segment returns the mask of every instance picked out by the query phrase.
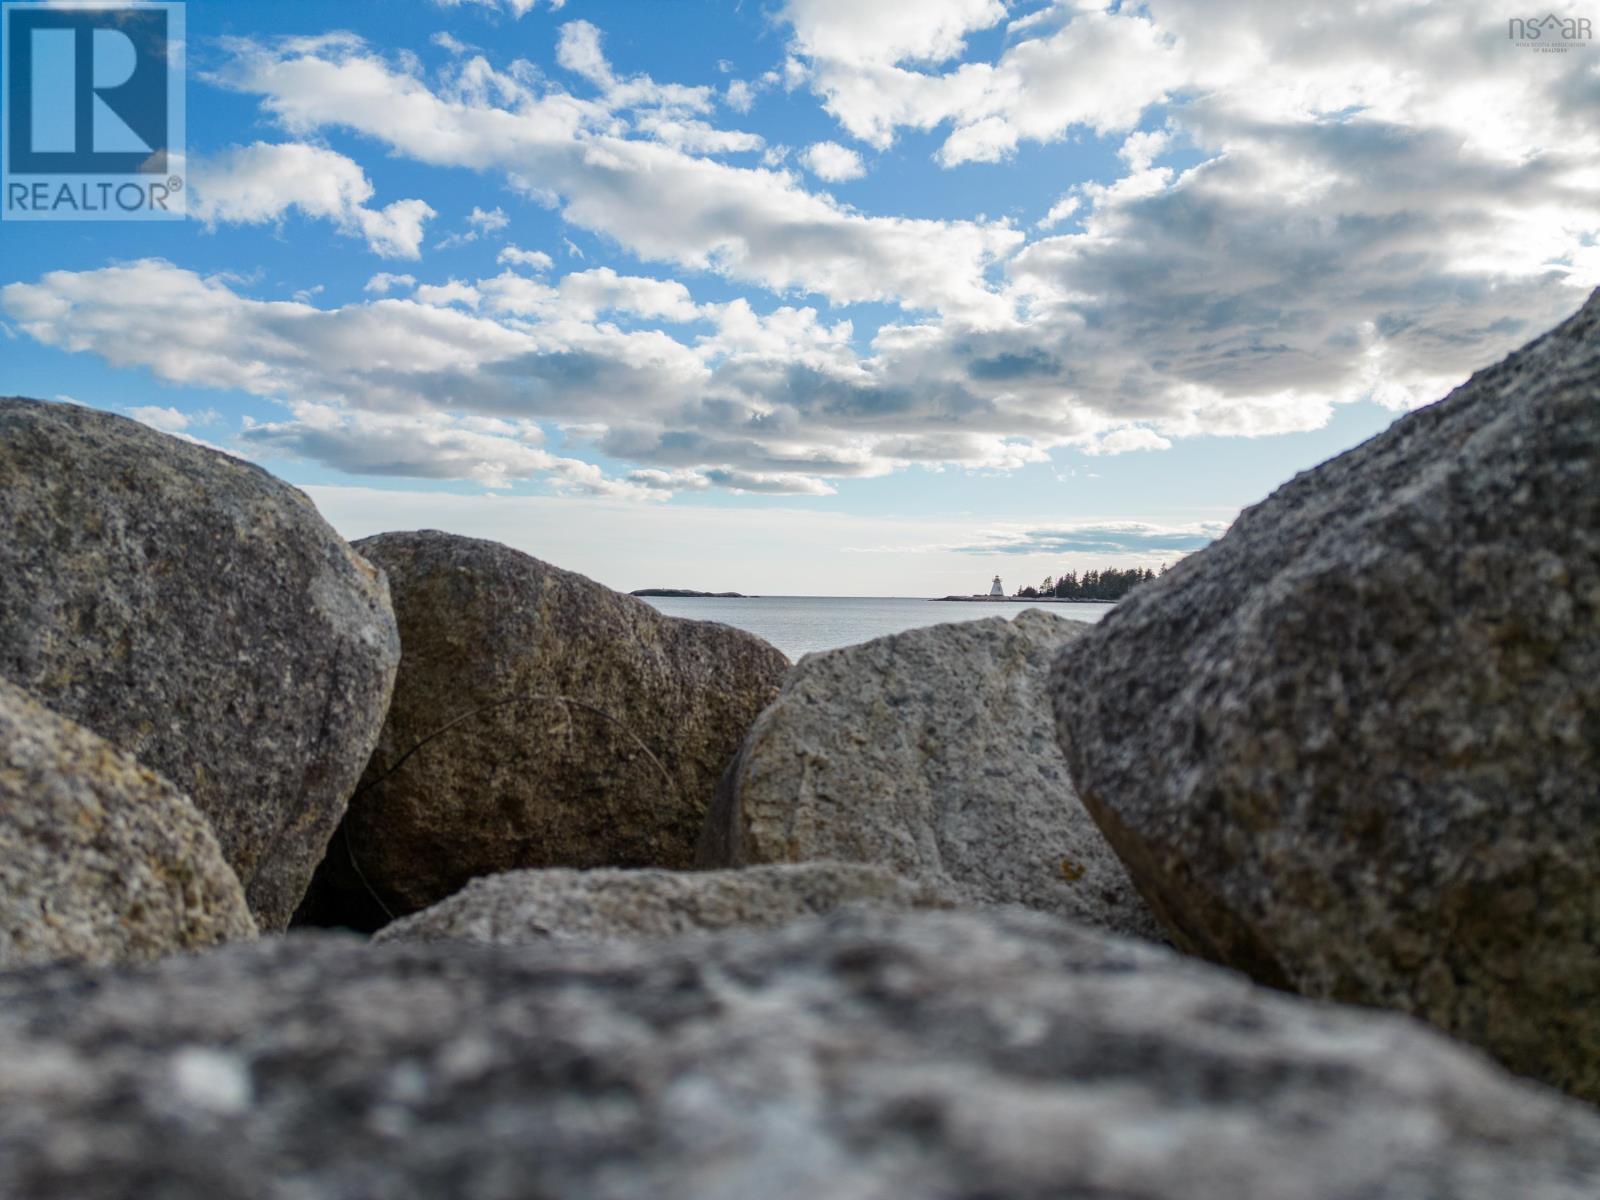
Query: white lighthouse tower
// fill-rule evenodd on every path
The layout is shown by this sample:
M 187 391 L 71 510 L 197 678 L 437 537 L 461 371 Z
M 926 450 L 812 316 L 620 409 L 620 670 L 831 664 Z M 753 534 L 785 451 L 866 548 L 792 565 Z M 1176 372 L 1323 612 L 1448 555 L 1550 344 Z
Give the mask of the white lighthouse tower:
M 998 574 L 994 576 L 991 587 L 989 592 L 989 596 L 1003 598 L 1005 594 L 1003 588 L 1001 578 Z

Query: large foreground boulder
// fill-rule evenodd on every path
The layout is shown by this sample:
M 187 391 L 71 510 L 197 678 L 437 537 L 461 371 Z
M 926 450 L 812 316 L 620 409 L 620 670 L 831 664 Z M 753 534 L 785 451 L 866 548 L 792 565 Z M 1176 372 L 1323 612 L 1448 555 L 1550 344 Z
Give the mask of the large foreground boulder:
M 0 1195 L 37 1200 L 343 1200 L 520 1200 L 524 1197 L 674 1200 L 1138 1197 L 1142 1200 L 1592 1200 L 1600 1191 L 1600 1117 L 1585 1105 L 1507 1075 L 1482 1057 L 1405 1018 L 1296 1000 L 1171 952 L 1014 909 L 994 914 L 846 914 L 770 930 L 652 942 L 493 947 L 456 943 L 364 946 L 347 935 L 299 934 L 108 975 L 59 968 L 0 977 Z
M 710 867 L 822 859 L 873 863 L 907 876 L 924 878 L 968 904 L 1019 903 L 1121 933 L 1160 938 L 1159 928 L 1098 828 L 1077 800 L 1054 730 L 1046 684 L 1052 657 L 1090 626 L 1032 609 L 1011 620 L 999 617 L 922 628 L 803 658 L 750 734 L 719 792 L 701 843 L 698 862 Z
M 601 869 L 586 871 L 559 869 L 512 872 L 473 880 L 464 890 L 428 909 L 388 925 L 376 934 L 376 941 L 426 941 L 452 938 L 503 944 L 540 941 L 551 938 L 604 940 L 665 937 L 690 932 L 736 928 L 770 928 L 853 904 L 896 910 L 951 905 L 929 884 L 907 880 L 879 868 L 857 864 L 809 863 L 702 872 Z
M 125 418 L 81 407 L 11 398 L 0 407 L 0 674 L 137 758 L 185 792 L 208 817 L 263 929 L 283 928 L 307 888 L 381 725 L 399 649 L 384 579 L 346 546 L 304 495 L 251 464 L 156 432 Z
M 1513 1069 L 1600 1100 L 1600 566 L 1600 292 L 1574 318 L 1358 448 L 1299 476 L 1241 516 L 1224 538 L 1132 596 L 1062 655 L 1053 684 L 1063 743 L 1081 794 L 1181 946 L 1305 994 L 1404 1009 L 1488 1049 Z
M 185 795 L 102 739 L 43 707 L 12 685 L 0 679 L 0 968 L 61 960 L 97 963 L 149 959 L 257 934 L 238 879 L 225 860 L 207 822 Z
M 789 661 L 765 640 L 723 625 L 665 617 L 643 602 L 494 542 L 428 531 L 379 535 L 355 545 L 388 574 L 405 651 L 388 717 L 367 774 L 301 917 L 308 923 L 370 928 L 448 897 L 474 877 L 529 867 L 687 867 L 716 782 L 755 716 L 774 696 Z

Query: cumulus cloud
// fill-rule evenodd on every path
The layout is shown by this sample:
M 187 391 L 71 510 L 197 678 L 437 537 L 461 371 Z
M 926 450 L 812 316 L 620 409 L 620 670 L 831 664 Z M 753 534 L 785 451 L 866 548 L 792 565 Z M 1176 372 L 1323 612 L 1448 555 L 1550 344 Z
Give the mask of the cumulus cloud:
M 915 4 L 863 3 L 859 0 L 789 0 L 782 12 L 794 29 L 797 52 L 813 58 L 842 63 L 881 64 L 905 61 L 941 62 L 961 52 L 967 34 L 993 26 L 1005 18 L 1007 10 L 1001 0 L 920 0 Z
M 434 413 L 553 422 L 606 456 L 641 469 L 693 473 L 717 487 L 821 494 L 838 479 L 871 477 L 913 464 L 1008 470 L 1045 459 L 1051 447 L 1076 446 L 1095 454 L 1160 449 L 1178 435 L 1217 431 L 1251 435 L 1317 427 L 1334 401 L 1429 376 L 1436 355 L 1455 359 L 1515 330 L 1455 329 L 1447 321 L 1368 335 L 1368 349 L 1408 362 L 1412 376 L 1378 366 L 1317 326 L 1285 333 L 1303 347 L 1258 382 L 1235 362 L 1246 353 L 1271 363 L 1263 347 L 1235 347 L 1198 312 L 1187 328 L 1166 311 L 1148 318 L 1176 328 L 1175 340 L 1221 338 L 1210 353 L 1158 351 L 1160 330 L 1129 347 L 1110 344 L 1116 328 L 1142 314 L 1120 314 L 1111 331 L 1090 330 L 1066 303 L 1038 303 L 1048 322 L 982 331 L 945 322 L 883 328 L 869 358 L 856 350 L 849 320 L 823 321 L 814 308 L 787 306 L 759 313 L 745 299 L 699 305 L 678 281 L 621 275 L 606 268 L 572 273 L 553 283 L 508 271 L 490 278 L 418 286 L 414 297 L 319 309 L 310 304 L 251 299 L 228 282 L 149 260 L 86 272 L 58 272 L 0 289 L 0 308 L 28 335 L 51 346 L 97 353 L 115 366 L 145 366 L 163 380 L 378 413 Z M 1526 290 L 1507 304 L 1531 305 L 1537 297 Z
M 476 287 L 458 280 L 453 279 L 442 285 L 423 284 L 417 287 L 412 295 L 418 303 L 439 306 L 460 304 L 468 308 L 476 308 L 482 296 Z
M 531 251 L 522 249 L 514 245 L 509 245 L 502 248 L 497 256 L 497 263 L 526 267 L 536 271 L 550 270 L 553 266 L 553 260 L 550 255 L 542 251 Z
M 351 412 L 325 405 L 298 402 L 290 405 L 292 420 L 266 423 L 249 422 L 239 436 L 241 443 L 260 456 L 306 457 L 350 474 L 468 481 L 499 490 L 519 481 L 542 476 L 562 490 L 587 494 L 652 498 L 653 490 L 610 478 L 592 464 L 551 454 L 542 448 L 543 434 L 534 423 L 480 418 L 457 418 L 442 414 L 399 415 Z
M 207 224 L 257 224 L 281 220 L 291 208 L 310 218 L 327 219 L 346 235 L 364 237 L 373 253 L 389 258 L 418 258 L 425 222 L 436 214 L 422 199 L 400 200 L 378 210 L 367 206 L 375 191 L 359 164 L 344 155 L 321 147 L 300 143 L 259 143 L 235 148 L 194 164 L 195 194 L 190 203 L 190 213 Z
M 955 126 L 937 155 L 945 166 L 1007 158 L 1022 140 L 1051 141 L 1078 125 L 1102 133 L 1131 127 L 1148 107 L 1161 102 L 1187 82 L 1187 72 L 1173 35 L 1141 6 L 1103 11 L 1091 6 L 1059 7 L 1048 21 L 1013 23 L 1014 38 L 994 62 L 968 62 L 947 70 L 931 69 L 960 50 L 966 32 L 994 24 L 1006 15 L 1000 5 L 952 0 L 936 6 L 937 17 L 919 32 L 877 11 L 895 6 L 859 5 L 861 16 L 832 11 L 840 0 L 793 0 L 785 11 L 794 29 L 794 51 L 808 62 L 807 79 L 830 113 L 856 137 L 880 148 L 891 144 L 899 127 L 933 129 L 946 124 Z M 859 27 L 868 27 L 858 43 L 842 35 Z M 817 9 L 828 9 L 829 21 L 819 22 Z
M 800 161 L 818 177 L 830 182 L 843 182 L 862 177 L 867 172 L 860 154 L 831 140 L 811 145 L 799 154 Z
M 595 25 L 570 21 L 560 32 L 560 83 L 464 56 L 433 73 L 346 35 L 228 43 L 222 83 L 259 99 L 264 116 L 298 139 L 349 130 L 408 160 L 487 174 L 546 206 L 638 273 L 579 269 L 559 278 L 548 255 L 507 246 L 491 278 L 432 279 L 405 299 L 373 286 L 369 303 L 328 307 L 253 298 L 248 284 L 153 262 L 47 275 L 0 291 L 0 308 L 25 335 L 175 381 L 303 400 L 344 412 L 540 420 L 627 466 L 630 487 L 811 491 L 913 465 L 1009 470 L 1066 446 L 1100 454 L 1154 451 L 1196 433 L 1259 436 L 1323 426 L 1337 404 L 1369 398 L 1398 410 L 1426 401 L 1575 308 L 1600 277 L 1599 66 L 1583 56 L 1513 57 L 1488 6 L 1395 6 L 1359 20 L 1245 4 L 1054 5 L 1011 20 L 997 50 L 960 62 L 974 35 L 1007 19 L 1004 5 L 942 0 L 904 21 L 898 6 L 795 1 L 788 62 L 771 84 L 813 87 L 848 132 L 882 146 L 906 129 L 934 130 L 947 166 L 1023 154 L 1053 138 L 1104 136 L 1110 172 L 1094 180 L 1067 180 L 1027 223 L 914 219 L 841 205 L 765 146 L 766 166 L 720 161 L 710 141 L 724 92 L 618 72 Z M 685 271 L 747 285 L 747 297 L 697 301 Z M 901 306 L 866 342 L 854 302 Z M 320 205 L 328 213 L 366 206 L 353 184 Z
M 497 231 L 509 226 L 510 220 L 503 210 L 498 207 L 487 211 L 475 205 L 468 217 L 468 222 L 474 229 L 484 233 Z
M 416 278 L 409 274 L 397 274 L 381 272 L 372 276 L 364 286 L 364 291 L 371 294 L 384 295 L 397 288 L 409 289 L 416 285 Z
M 588 21 L 576 20 L 561 26 L 556 55 L 558 64 L 603 88 L 615 87 L 617 81 L 601 48 L 601 31 Z
M 647 318 L 656 318 L 672 322 L 694 321 L 700 316 L 700 310 L 694 303 L 687 287 L 678 281 L 620 275 L 609 267 L 603 267 L 567 275 L 560 283 L 558 293 L 564 302 L 567 314 L 581 320 L 592 320 L 596 314 L 606 311 L 620 311 Z
M 559 204 L 562 216 L 573 225 L 613 239 L 642 259 L 717 273 L 779 292 L 818 293 L 836 304 L 883 299 L 917 309 L 989 312 L 1003 306 L 984 274 L 1025 239 L 1004 223 L 865 216 L 803 187 L 786 171 L 730 165 L 618 127 L 618 108 L 649 109 L 696 119 L 715 103 L 711 89 L 657 84 L 646 77 L 620 79 L 605 60 L 595 27 L 573 21 L 562 28 L 561 62 L 602 89 L 602 98 L 589 102 L 559 91 L 537 92 L 480 62 L 465 87 L 466 66 L 437 88 L 400 62 L 390 62 L 349 36 L 226 43 L 233 58 L 212 80 L 259 97 L 264 110 L 293 132 L 345 126 L 379 140 L 393 151 L 431 164 L 503 170 L 512 185 Z
M 143 366 L 168 382 L 227 388 L 378 414 L 440 412 L 565 424 L 606 454 L 648 469 L 695 472 L 712 485 L 746 491 L 826 494 L 829 478 L 880 474 L 900 463 L 936 461 L 943 455 L 978 464 L 1013 465 L 1042 453 L 1009 432 L 1016 415 L 959 388 L 918 386 L 912 379 L 878 378 L 856 358 L 847 321 L 823 323 L 814 309 L 786 306 L 759 314 L 744 300 L 698 306 L 679 282 L 621 275 L 606 268 L 576 272 L 551 285 L 510 272 L 488 279 L 420 285 L 411 299 L 383 299 L 328 309 L 242 296 L 228 280 L 199 276 L 158 259 L 85 272 L 52 272 L 38 282 L 0 288 L 0 306 L 33 338 L 65 349 L 93 351 L 118 366 Z M 618 314 L 687 325 L 681 339 L 654 328 L 623 329 L 607 319 Z M 1032 422 L 1041 437 L 1075 430 L 1070 417 L 1065 425 Z

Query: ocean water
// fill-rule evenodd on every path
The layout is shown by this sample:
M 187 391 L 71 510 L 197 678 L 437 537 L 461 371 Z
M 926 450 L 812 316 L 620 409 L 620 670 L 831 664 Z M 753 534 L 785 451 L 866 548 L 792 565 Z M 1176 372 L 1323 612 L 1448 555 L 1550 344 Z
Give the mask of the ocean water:
M 767 596 L 739 598 L 699 597 L 641 597 L 666 615 L 724 623 L 760 635 L 793 659 L 810 652 L 852 644 L 918 627 L 1002 615 L 1009 618 L 1029 608 L 1040 608 L 1059 617 L 1091 622 L 1099 620 L 1115 606 L 1107 603 L 1064 603 L 1038 604 L 1024 600 L 988 602 L 940 602 L 917 598 L 804 597 Z

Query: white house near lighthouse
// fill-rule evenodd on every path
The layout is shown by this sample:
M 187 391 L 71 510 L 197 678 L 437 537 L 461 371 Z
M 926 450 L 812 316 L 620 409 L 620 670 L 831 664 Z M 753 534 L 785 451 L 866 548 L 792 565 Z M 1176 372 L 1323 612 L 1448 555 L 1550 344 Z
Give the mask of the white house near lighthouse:
M 992 597 L 1002 597 L 1005 595 L 1002 584 L 1001 577 L 997 574 L 993 579 L 989 594 Z

